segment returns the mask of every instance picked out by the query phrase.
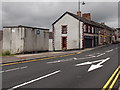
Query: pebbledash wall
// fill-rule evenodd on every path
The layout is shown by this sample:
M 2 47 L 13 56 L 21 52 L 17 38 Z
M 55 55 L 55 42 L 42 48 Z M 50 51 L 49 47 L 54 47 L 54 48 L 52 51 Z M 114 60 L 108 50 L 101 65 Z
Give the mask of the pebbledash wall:
M 39 28 L 33 27 L 23 26 L 19 25 L 21 26 L 11 26 L 3 27 L 3 51 L 7 51 L 7 50 L 11 52 L 13 54 L 22 53 L 33 52 L 44 51 L 48 51 L 49 49 L 49 29 Z
M 54 34 L 54 42 L 55 50 L 62 50 L 62 37 L 66 36 L 67 38 L 67 49 L 78 49 L 79 47 L 79 32 L 78 34 L 79 30 L 78 27 L 79 21 L 76 19 L 75 19 L 71 16 L 67 14 L 58 21 L 60 22 L 56 22 L 54 25 L 54 31 L 55 29 Z M 68 32 L 67 30 L 67 34 L 63 34 L 61 33 L 62 31 L 61 32 L 62 26 L 60 25 L 68 25 L 67 28 Z M 83 34 L 82 36 L 83 30 L 82 32 L 82 27 L 80 27 L 80 48 L 83 48 L 82 42 Z M 80 26 L 84 25 L 82 24 L 84 23 L 80 22 Z

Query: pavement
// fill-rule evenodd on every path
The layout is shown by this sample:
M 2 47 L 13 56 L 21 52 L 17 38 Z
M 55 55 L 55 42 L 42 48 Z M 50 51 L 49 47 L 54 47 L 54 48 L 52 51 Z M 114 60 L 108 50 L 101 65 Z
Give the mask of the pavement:
M 94 49 L 95 48 L 87 48 L 89 49 L 79 50 L 75 50 L 67 51 L 63 51 L 49 52 L 44 52 L 33 54 L 22 54 L 11 56 L 5 56 L 1 57 L 2 59 L 1 61 L 0 59 L 1 62 L 0 63 L 6 63 L 20 61 L 29 60 L 37 58 L 36 59 L 51 57 L 58 56 L 66 54 L 75 53 L 80 52 L 80 53 Z M 101 45 L 100 47 L 102 47 Z
M 110 45 L 105 47 L 97 48 L 96 48 L 92 50 L 86 51 L 82 53 L 71 53 L 69 54 L 56 57 L 51 57 L 47 58 L 37 59 L 26 61 L 25 61 L 18 63 L 14 63 L 2 64 L 2 71 L 0 71 L 1 74 L 2 72 L 2 88 L 4 88 L 6 90 L 21 90 L 29 89 L 33 90 L 37 88 L 38 90 L 47 89 L 47 88 L 50 89 L 55 88 L 55 90 L 60 88 L 64 90 L 68 88 L 73 89 L 84 90 L 88 89 L 95 90 L 108 90 L 106 89 L 104 88 L 110 88 L 109 90 L 118 90 L 119 84 L 118 78 L 120 73 L 119 74 L 120 67 L 118 63 L 120 59 L 119 50 L 120 52 L 120 45 L 114 44 L 116 45 Z

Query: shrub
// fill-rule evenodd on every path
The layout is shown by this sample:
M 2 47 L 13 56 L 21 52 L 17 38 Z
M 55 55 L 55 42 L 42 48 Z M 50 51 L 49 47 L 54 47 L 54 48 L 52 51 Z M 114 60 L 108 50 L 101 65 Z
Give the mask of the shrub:
M 2 54 L 2 56 L 11 56 L 12 55 L 8 49 L 6 52 L 5 50 Z

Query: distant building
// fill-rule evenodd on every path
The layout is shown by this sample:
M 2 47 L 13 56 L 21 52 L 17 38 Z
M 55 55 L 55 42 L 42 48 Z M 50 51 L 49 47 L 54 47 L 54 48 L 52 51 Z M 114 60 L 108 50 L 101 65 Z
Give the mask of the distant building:
M 116 30 L 115 30 L 113 38 L 112 37 L 113 43 L 118 42 L 120 42 L 120 28 L 116 28 Z
M 44 51 L 48 51 L 49 49 L 49 29 L 39 28 L 35 27 L 31 27 L 19 25 L 20 26 L 7 26 L 3 27 L 3 51 L 9 50 L 12 54 L 20 53 L 35 52 Z
M 95 22 L 91 20 L 91 16 L 90 13 L 86 13 L 82 15 L 81 14 L 80 10 L 79 12 L 76 13 L 78 14 L 69 13 L 71 12 L 66 12 L 52 24 L 53 30 L 53 50 L 60 50 L 77 49 L 90 48 L 107 43 L 111 43 L 111 40 L 112 34 L 114 30 L 114 29 L 111 28 L 102 23 L 102 24 Z

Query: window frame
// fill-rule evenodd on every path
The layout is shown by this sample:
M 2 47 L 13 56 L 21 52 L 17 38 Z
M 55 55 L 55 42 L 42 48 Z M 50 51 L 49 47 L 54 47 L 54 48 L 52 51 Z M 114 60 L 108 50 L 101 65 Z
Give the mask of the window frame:
M 67 26 L 69 25 L 61 25 L 61 32 L 62 34 L 67 34 L 68 29 Z M 66 27 L 66 30 L 63 30 L 63 27 Z M 64 32 L 65 32 L 66 33 L 64 33 Z

